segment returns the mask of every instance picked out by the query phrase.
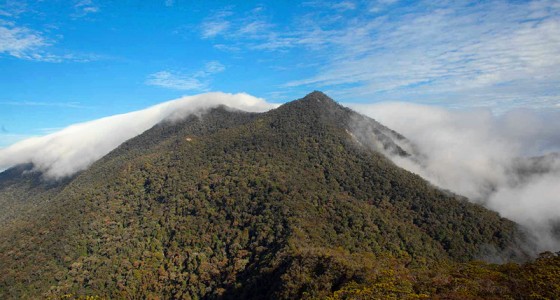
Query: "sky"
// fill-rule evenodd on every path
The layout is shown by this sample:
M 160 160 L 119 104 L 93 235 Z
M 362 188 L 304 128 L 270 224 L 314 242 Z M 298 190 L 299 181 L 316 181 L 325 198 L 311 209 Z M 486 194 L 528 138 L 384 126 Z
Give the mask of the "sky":
M 334 99 L 400 132 L 416 147 L 422 161 L 387 156 L 398 165 L 425 178 L 435 185 L 465 196 L 523 225 L 533 234 L 540 249 L 560 249 L 560 240 L 552 233 L 560 217 L 560 154 L 560 134 L 560 0 L 513 1 L 406 0 L 338 1 L 198 1 L 176 0 L 144 1 L 120 0 L 0 0 L 0 171 L 21 163 L 31 162 L 49 178 L 62 178 L 83 170 L 124 142 L 164 120 L 172 120 L 222 104 L 238 109 L 259 112 L 270 110 L 285 102 L 300 98 L 314 90 L 321 90 Z M 520 176 L 518 170 L 535 167 L 538 173 Z M 525 158 L 546 155 L 537 165 Z
M 175 0 L 148 1 L 54 0 L 1 0 L 0 5 L 0 147 L 6 147 L 31 136 L 43 136 L 73 124 L 138 110 L 180 97 L 215 91 L 230 93 L 246 93 L 273 103 L 281 103 L 302 97 L 310 91 L 321 90 L 339 102 L 358 103 L 375 103 L 391 101 L 434 105 L 457 110 L 485 108 L 497 114 L 517 109 L 560 111 L 560 1 L 451 1 L 441 0 L 419 1 L 389 0 L 367 1 L 197 1 Z

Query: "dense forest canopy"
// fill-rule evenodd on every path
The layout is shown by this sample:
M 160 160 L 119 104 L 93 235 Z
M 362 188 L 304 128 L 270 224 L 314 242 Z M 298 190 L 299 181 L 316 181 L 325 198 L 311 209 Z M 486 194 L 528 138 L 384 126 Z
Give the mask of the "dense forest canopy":
M 265 113 L 249 113 L 218 107 L 200 116 L 191 115 L 180 121 L 160 123 L 141 135 L 128 141 L 81 173 L 57 182 L 44 181 L 31 165 L 19 166 L 0 175 L 0 298 L 79 297 L 172 299 L 295 299 L 299 298 L 358 299 L 503 299 L 552 299 L 560 297 L 560 256 L 550 252 L 528 261 L 532 250 L 526 247 L 526 237 L 516 224 L 459 196 L 435 188 L 420 177 L 396 166 L 382 154 L 411 155 L 399 146 L 404 137 L 374 121 L 341 106 L 319 91 Z M 357 119 L 366 124 L 359 133 L 351 126 Z

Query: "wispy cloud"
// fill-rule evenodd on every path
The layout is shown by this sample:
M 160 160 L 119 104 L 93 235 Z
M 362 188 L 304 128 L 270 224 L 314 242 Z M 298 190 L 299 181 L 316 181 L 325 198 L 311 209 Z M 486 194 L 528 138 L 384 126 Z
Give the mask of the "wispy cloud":
M 245 37 L 249 36 L 256 37 L 257 35 L 262 34 L 266 32 L 271 28 L 271 24 L 268 23 L 262 20 L 253 20 L 255 21 L 250 21 L 246 24 L 242 24 L 240 28 L 237 30 L 236 34 L 239 35 L 245 36 Z
M 203 23 L 202 28 L 202 37 L 205 38 L 211 38 L 216 36 L 221 33 L 226 31 L 229 28 L 230 24 L 228 21 L 223 20 L 220 20 L 216 21 L 211 21 Z
M 406 1 L 390 0 L 357 1 L 307 2 L 301 4 L 305 9 L 280 25 L 265 16 L 266 10 L 246 15 L 219 14 L 210 18 L 214 22 L 205 36 L 222 37 L 214 48 L 224 50 L 274 52 L 288 53 L 312 59 L 322 67 L 307 68 L 306 76 L 286 82 L 281 88 L 294 90 L 322 88 L 336 97 L 358 100 L 394 100 L 427 103 L 442 103 L 451 107 L 464 106 L 480 106 L 508 108 L 524 106 L 536 107 L 555 107 L 560 100 L 560 73 L 555 70 L 560 69 L 560 2 L 551 0 L 515 1 L 493 0 L 473 3 L 469 1 Z
M 0 57 L 5 55 L 21 59 L 51 63 L 72 62 L 90 62 L 108 58 L 108 57 L 92 53 L 71 51 L 67 49 L 62 49 L 59 44 L 64 38 L 60 32 L 56 32 L 59 28 L 51 23 L 52 20 L 47 21 L 43 20 L 44 16 L 39 19 L 43 24 L 33 26 L 20 24 L 29 16 L 43 15 L 43 12 L 29 4 L 28 1 L 18 1 L 8 0 L 0 4 Z M 83 17 L 89 14 L 100 12 L 99 6 L 95 4 L 93 0 L 73 0 L 70 9 L 70 18 L 76 18 Z
M 0 105 L 19 106 L 40 106 L 53 107 L 74 108 L 87 108 L 89 107 L 83 105 L 78 102 L 47 102 L 25 101 L 6 101 L 4 102 L 0 102 Z
M 225 70 L 225 66 L 219 62 L 217 61 L 211 61 L 207 63 L 206 62 L 204 70 L 201 71 L 199 75 L 201 77 L 205 77 L 209 75 L 222 72 Z
M 368 5 L 367 10 L 368 11 L 372 13 L 378 13 L 383 11 L 393 4 L 394 4 L 400 1 L 398 0 L 379 0 L 375 1 L 371 1 Z
M 227 51 L 234 49 L 266 51 L 271 52 L 302 48 L 312 48 L 316 50 L 330 43 L 321 25 L 328 25 L 339 24 L 342 17 L 335 14 L 355 10 L 359 6 L 351 1 L 335 2 L 312 1 L 302 3 L 300 7 L 312 7 L 315 12 L 296 16 L 291 20 L 283 20 L 282 24 L 270 22 L 271 17 L 267 14 L 267 10 L 262 6 L 258 6 L 244 13 L 233 14 L 231 10 L 225 9 L 208 17 L 201 27 L 203 38 L 221 38 L 220 43 L 215 45 L 216 49 Z
M 348 1 L 341 1 L 343 2 L 336 3 L 331 6 L 333 9 L 341 11 L 353 10 L 356 9 L 356 5 L 354 2 Z
M 413 100 L 421 94 L 432 99 L 442 99 L 446 102 L 466 101 L 476 105 L 495 97 L 514 105 L 515 99 L 525 98 L 524 106 L 552 96 L 558 102 L 560 97 L 557 87 L 560 83 L 560 75 L 557 71 L 560 67 L 560 5 L 553 1 L 537 1 L 518 3 L 495 1 L 472 4 L 465 2 L 453 2 L 453 7 L 445 1 L 425 3 L 421 2 L 413 7 L 401 7 L 401 14 L 372 18 L 352 18 L 339 28 L 332 28 L 318 32 L 304 31 L 299 33 L 298 40 L 305 40 L 311 37 L 328 43 L 333 54 L 324 59 L 324 66 L 317 71 L 316 75 L 287 83 L 285 87 L 308 86 L 321 86 L 340 90 L 334 94 L 358 98 L 373 97 L 379 99 Z
M 172 89 L 181 90 L 204 91 L 208 90 L 210 83 L 210 79 L 211 75 L 225 71 L 225 66 L 217 61 L 212 61 L 205 64 L 204 68 L 198 71 L 188 74 L 184 74 L 179 72 L 167 71 L 160 71 L 149 75 L 146 81 L 146 84 Z
M 202 83 L 199 79 L 190 75 L 186 75 L 175 73 L 168 71 L 160 71 L 149 75 L 147 81 L 146 79 L 146 84 L 151 85 L 158 86 L 171 89 L 184 90 L 202 90 L 206 88 L 206 85 Z
M 18 27 L 11 23 L 5 23 L 0 26 L 0 53 L 9 55 L 14 57 L 26 59 L 41 60 L 45 57 L 41 52 L 42 49 L 50 44 L 47 39 L 42 36 L 41 33 L 34 31 L 25 27 Z
M 228 41 L 227 46 L 223 43 L 217 44 L 216 48 L 228 51 L 232 49 L 238 49 L 242 46 L 247 46 L 243 43 L 253 40 L 268 40 L 274 33 L 273 29 L 274 25 L 268 22 L 264 15 L 265 10 L 262 6 L 258 6 L 253 9 L 242 14 L 235 15 L 229 8 L 225 8 L 216 12 L 207 18 L 201 25 L 201 36 L 205 39 L 216 38 L 220 37 Z
M 72 16 L 72 17 L 77 18 L 87 16 L 85 15 L 96 13 L 100 11 L 100 9 L 98 5 L 93 2 L 95 1 L 89 0 L 79 0 L 75 2 L 74 7 L 75 12 Z
M 216 12 L 212 15 L 207 18 L 201 25 L 201 34 L 202 38 L 206 39 L 213 38 L 227 31 L 230 27 L 230 22 L 225 19 L 233 14 L 230 9 L 226 8 Z
M 53 63 L 68 62 L 89 62 L 108 58 L 103 56 L 91 53 L 81 53 L 62 51 L 53 49 L 53 45 L 56 44 L 57 40 L 63 37 L 59 35 L 54 39 L 49 38 L 42 32 L 25 27 L 16 25 L 16 23 L 11 21 L 0 21 L 0 55 L 6 55 L 20 59 Z
M 0 16 L 7 17 L 16 17 L 18 16 L 27 10 L 27 4 L 25 1 L 13 0 L 7 0 L 2 2 L 0 5 Z
M 241 48 L 237 46 L 226 44 L 214 44 L 213 47 L 218 50 L 229 52 L 237 52 L 241 51 Z

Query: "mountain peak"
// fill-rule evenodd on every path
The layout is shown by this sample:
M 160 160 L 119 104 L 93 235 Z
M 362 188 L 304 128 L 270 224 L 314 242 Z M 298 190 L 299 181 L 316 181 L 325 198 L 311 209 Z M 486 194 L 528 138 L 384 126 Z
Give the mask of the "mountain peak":
M 313 91 L 304 97 L 300 99 L 303 102 L 309 102 L 319 104 L 323 107 L 331 108 L 334 107 L 341 107 L 337 102 L 324 93 L 320 91 Z
M 319 91 L 315 91 L 308 94 L 304 97 L 284 104 L 277 109 L 271 111 L 271 115 L 283 115 L 278 121 L 286 119 L 291 119 L 293 120 L 287 123 L 283 121 L 279 123 L 286 123 L 283 125 L 289 125 L 289 124 L 301 126 L 305 125 L 318 130 L 321 127 L 327 123 L 336 127 L 344 127 L 351 111 L 339 104 L 325 94 Z
M 302 100 L 315 100 L 320 102 L 322 101 L 326 101 L 335 102 L 335 101 L 324 93 L 316 90 L 306 95 Z
M 313 111 L 319 113 L 331 112 L 339 110 L 344 110 L 344 107 L 339 104 L 334 100 L 322 92 L 320 91 L 313 91 L 304 97 L 287 103 L 282 106 L 284 106 L 293 109 L 301 110 L 310 112 Z

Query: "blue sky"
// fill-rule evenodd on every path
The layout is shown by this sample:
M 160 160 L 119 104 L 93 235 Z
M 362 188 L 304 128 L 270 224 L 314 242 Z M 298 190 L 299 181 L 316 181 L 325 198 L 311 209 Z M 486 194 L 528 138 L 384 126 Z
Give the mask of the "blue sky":
M 272 2 L 242 1 L 237 2 L 169 0 L 155 1 L 103 1 L 99 0 L 51 1 L 1 0 L 0 5 L 0 148 L 29 136 L 46 134 L 74 123 L 136 110 L 185 95 L 192 95 L 210 91 L 243 92 L 275 102 L 284 102 L 298 98 L 313 90 L 322 90 L 338 101 L 365 103 L 388 101 L 401 101 L 428 104 L 460 109 L 486 107 L 496 112 L 525 108 L 550 111 L 560 108 L 560 1 L 406 1 L 402 0 L 354 1 L 276 1 Z

